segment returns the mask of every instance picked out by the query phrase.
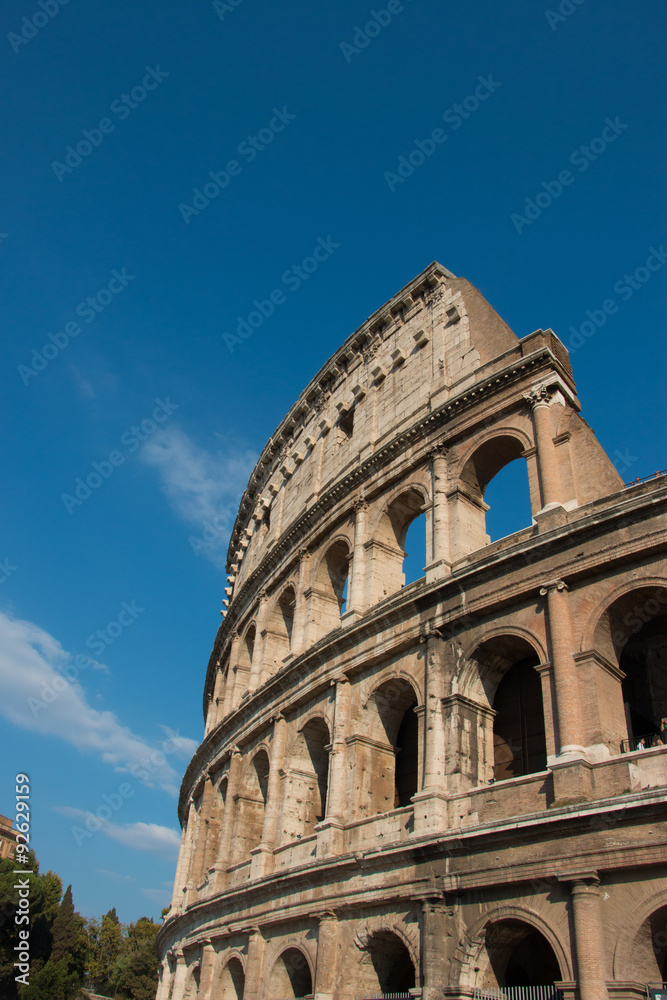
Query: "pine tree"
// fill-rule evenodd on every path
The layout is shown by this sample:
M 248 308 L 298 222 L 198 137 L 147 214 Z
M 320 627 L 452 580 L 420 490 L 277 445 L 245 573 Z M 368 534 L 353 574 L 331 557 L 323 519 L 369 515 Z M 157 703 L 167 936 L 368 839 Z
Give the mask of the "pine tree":
M 94 991 L 102 995 L 112 996 L 114 991 L 112 982 L 114 968 L 121 952 L 122 936 L 122 929 L 114 907 L 102 919 L 94 951 L 94 956 L 89 968 Z
M 21 1000 L 70 1000 L 79 995 L 84 973 L 87 944 L 83 920 L 74 909 L 71 886 L 67 888 L 59 907 L 51 931 L 52 944 L 51 953 L 45 965 L 34 975 L 31 970 L 30 985 L 21 992 Z

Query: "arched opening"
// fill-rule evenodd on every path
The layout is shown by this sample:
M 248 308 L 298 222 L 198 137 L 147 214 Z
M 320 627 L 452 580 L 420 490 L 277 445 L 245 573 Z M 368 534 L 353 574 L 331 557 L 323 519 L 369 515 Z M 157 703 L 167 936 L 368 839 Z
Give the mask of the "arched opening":
M 655 985 L 667 982 L 667 906 L 663 906 L 657 910 L 647 919 L 642 924 L 633 942 L 630 953 L 631 957 L 631 967 L 627 971 L 627 978 L 648 984 Z
M 199 964 L 196 964 L 189 975 L 183 995 L 183 1000 L 195 1000 L 199 991 L 200 979 L 200 968 Z
M 546 768 L 547 738 L 540 676 L 535 669 L 540 660 L 535 648 L 527 639 L 514 633 L 504 633 L 483 641 L 470 656 L 459 687 L 467 692 L 465 701 L 456 698 L 457 725 L 455 731 L 456 746 L 447 747 L 447 767 L 452 774 L 458 772 L 473 786 L 541 771 Z
M 613 730 L 619 735 L 623 750 L 637 750 L 667 744 L 667 589 L 656 586 L 643 586 L 628 592 L 613 601 L 601 616 L 596 626 L 593 639 L 595 650 L 620 667 L 625 676 L 620 685 L 618 702 L 612 702 L 607 714 L 613 719 Z
M 227 962 L 222 971 L 220 978 L 218 991 L 214 990 L 213 995 L 221 1000 L 242 1000 L 244 991 L 245 981 L 243 966 L 238 958 L 234 957 Z
M 487 928 L 485 938 L 485 948 L 489 963 L 483 986 L 492 987 L 550 986 L 562 979 L 561 969 L 553 949 L 543 934 L 522 920 L 509 919 L 492 923 Z
M 628 641 L 622 651 L 619 664 L 625 675 L 622 685 L 622 690 L 630 750 L 643 749 L 667 743 L 667 617 L 663 615 L 646 622 Z
M 402 565 L 405 587 L 424 576 L 424 571 L 426 548 L 426 513 L 422 512 L 416 516 L 409 525 L 404 542 L 404 557 Z
M 322 821 L 326 814 L 328 779 L 330 734 L 325 721 L 320 718 L 312 718 L 298 734 L 292 748 L 288 791 L 285 798 L 284 813 L 284 828 L 286 841 L 290 842 L 301 837 L 310 835 L 314 832 L 316 824 Z
M 538 772 L 546 768 L 546 743 L 542 695 L 540 678 L 535 669 L 537 658 L 533 655 L 513 665 L 500 682 L 492 705 L 496 713 L 493 726 L 494 740 L 494 780 L 501 780 Z
M 315 584 L 311 592 L 310 619 L 321 637 L 340 625 L 340 620 L 345 611 L 346 606 L 350 556 L 350 545 L 345 539 L 339 539 L 330 546 L 321 560 L 317 572 Z
M 371 606 L 401 589 L 405 584 L 421 577 L 426 563 L 425 514 L 423 518 L 424 498 L 419 488 L 411 487 L 392 500 L 382 515 L 374 534 L 367 547 L 369 553 L 370 599 Z M 416 519 L 420 519 L 410 534 L 410 549 L 406 548 L 408 531 Z
M 412 796 L 418 791 L 418 774 L 419 752 L 418 744 L 419 734 L 419 727 L 418 718 L 415 712 L 418 703 L 414 700 L 405 711 L 396 736 L 395 791 L 394 806 L 398 808 L 411 805 Z
M 312 992 L 312 977 L 310 967 L 304 954 L 298 948 L 287 948 L 279 957 L 274 965 L 268 984 L 267 996 L 274 997 L 278 1000 L 289 1000 L 289 998 L 301 998 L 310 996 Z
M 263 657 L 265 677 L 279 670 L 285 657 L 289 655 L 291 648 L 296 596 L 294 588 L 290 585 L 283 590 L 272 603 L 267 626 Z
M 243 641 L 245 655 L 244 658 L 244 665 L 249 670 L 251 666 L 253 657 L 256 637 L 256 628 L 253 622 L 246 631 Z
M 419 723 L 415 710 L 417 703 L 414 690 L 404 678 L 396 678 L 382 684 L 374 693 L 366 706 L 369 713 L 369 733 L 375 744 L 365 777 L 368 796 L 368 815 L 384 812 L 392 809 L 411 805 L 412 796 L 417 792 L 419 785 Z
M 361 980 L 356 994 L 368 997 L 386 994 L 406 994 L 416 986 L 416 972 L 410 953 L 401 939 L 395 934 L 389 931 L 380 931 L 371 936 L 365 949 L 368 957 L 361 967 Z
M 502 434 L 481 444 L 465 464 L 460 475 L 457 492 L 454 500 L 455 508 L 450 514 L 460 526 L 458 534 L 458 549 L 454 554 L 455 558 L 466 555 L 488 544 L 491 539 L 488 528 L 492 526 L 496 538 L 508 533 L 506 527 L 511 524 L 510 531 L 518 530 L 516 517 L 508 512 L 521 511 L 522 527 L 530 525 L 532 518 L 530 514 L 530 495 L 525 476 L 518 477 L 518 473 L 508 472 L 504 491 L 502 479 L 498 485 L 499 496 L 494 497 L 495 490 L 488 495 L 497 507 L 507 506 L 508 510 L 504 515 L 499 511 L 487 526 L 486 514 L 489 509 L 486 493 L 490 483 L 506 466 L 523 456 L 524 444 L 516 437 L 506 434 Z M 520 495 L 515 492 L 519 487 Z
M 238 797 L 232 848 L 234 864 L 247 859 L 250 853 L 261 841 L 268 787 L 269 759 L 265 750 L 260 749 L 249 763 L 241 790 Z
M 519 458 L 511 461 L 499 471 L 489 483 L 485 491 L 483 499 L 488 508 L 485 515 L 485 528 L 491 542 L 521 530 L 531 525 L 532 521 L 527 465 L 524 459 Z

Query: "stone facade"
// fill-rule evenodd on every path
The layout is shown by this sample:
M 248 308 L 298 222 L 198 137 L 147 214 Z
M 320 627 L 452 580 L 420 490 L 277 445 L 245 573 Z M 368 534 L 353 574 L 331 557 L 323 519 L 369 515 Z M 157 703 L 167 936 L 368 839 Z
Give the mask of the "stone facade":
M 434 263 L 363 324 L 311 381 L 264 449 L 243 497 L 230 544 L 224 618 L 215 641 L 204 688 L 205 736 L 184 776 L 179 806 L 183 834 L 172 905 L 158 939 L 162 960 L 158 1000 L 282 1000 L 314 994 L 317 1000 L 349 1000 L 395 992 L 434 998 L 474 997 L 504 986 L 560 984 L 565 1000 L 637 999 L 667 976 L 667 857 L 664 819 L 667 761 L 660 722 L 667 716 L 665 475 L 626 488 L 581 415 L 567 352 L 553 332 L 540 330 L 519 340 L 473 286 Z M 491 544 L 485 527 L 486 485 L 506 464 L 518 457 L 526 461 L 533 523 Z M 423 578 L 403 585 L 406 528 L 421 514 L 427 519 Z

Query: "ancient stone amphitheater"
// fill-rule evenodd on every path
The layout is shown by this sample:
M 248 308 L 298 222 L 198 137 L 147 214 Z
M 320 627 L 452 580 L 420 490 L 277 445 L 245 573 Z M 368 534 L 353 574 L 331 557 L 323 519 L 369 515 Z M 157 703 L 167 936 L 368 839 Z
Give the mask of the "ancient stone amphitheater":
M 524 998 L 639 999 L 667 977 L 667 855 L 664 819 L 667 772 L 666 570 L 664 561 L 667 478 L 660 474 L 626 487 L 581 415 L 567 351 L 550 329 L 518 339 L 473 286 L 434 262 L 351 335 L 305 389 L 263 450 L 243 497 L 229 547 L 227 599 L 204 685 L 205 736 L 184 776 L 179 807 L 183 836 L 172 905 L 159 936 L 162 963 L 158 1000 L 282 1000 L 313 995 L 319 1000 L 377 997 Z M 484 494 L 493 476 L 514 459 L 525 460 L 532 515 L 524 529 L 490 543 Z M 422 577 L 405 586 L 404 563 L 407 527 L 421 515 L 426 522 Z

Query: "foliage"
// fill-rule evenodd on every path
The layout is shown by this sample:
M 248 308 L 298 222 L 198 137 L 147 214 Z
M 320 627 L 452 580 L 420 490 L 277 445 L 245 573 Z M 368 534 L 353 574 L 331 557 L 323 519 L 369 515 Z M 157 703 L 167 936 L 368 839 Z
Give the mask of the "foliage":
M 74 1000 L 80 996 L 85 973 L 86 985 L 93 992 L 120 1000 L 154 1000 L 157 987 L 159 962 L 155 941 L 161 925 L 144 916 L 127 927 L 120 924 L 114 907 L 100 919 L 85 920 L 75 911 L 71 885 L 64 893 L 61 878 L 51 870 L 41 875 L 36 855 L 30 851 L 23 866 L 10 859 L 0 859 L 0 1000 Z M 30 961 L 29 985 L 17 985 L 15 962 L 17 958 L 15 949 L 19 942 L 19 929 L 29 929 Z M 19 915 L 17 879 L 28 882 L 30 907 L 30 923 L 18 926 L 14 918 Z
M 116 996 L 125 1000 L 154 1000 L 157 987 L 159 961 L 155 941 L 161 925 L 150 919 L 142 916 L 136 923 L 130 924 L 124 937 L 121 954 L 116 965 L 115 976 Z
M 52 946 L 52 928 L 57 916 L 62 889 L 62 882 L 58 875 L 51 871 L 41 874 L 35 853 L 31 851 L 26 856 L 26 863 L 21 865 L 10 859 L 0 859 L 0 996 L 5 1000 L 18 1000 L 15 963 L 16 957 L 15 947 L 19 942 L 19 929 L 30 929 L 31 978 L 40 972 L 49 958 Z M 18 926 L 15 921 L 17 914 L 18 895 L 16 887 L 19 879 L 28 881 L 30 908 L 30 923 Z M 17 869 L 23 869 L 20 874 L 14 874 Z

